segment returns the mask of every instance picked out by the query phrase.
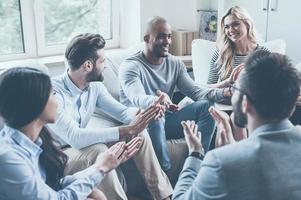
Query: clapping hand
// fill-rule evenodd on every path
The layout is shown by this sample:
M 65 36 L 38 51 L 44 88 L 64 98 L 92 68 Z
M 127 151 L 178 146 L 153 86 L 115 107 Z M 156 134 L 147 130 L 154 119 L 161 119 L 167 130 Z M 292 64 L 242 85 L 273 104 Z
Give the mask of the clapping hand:
M 229 82 L 232 83 L 233 83 L 237 80 L 238 76 L 242 70 L 243 70 L 245 65 L 243 64 L 245 63 L 242 63 L 240 64 L 234 68 L 229 78 Z
M 157 90 L 157 96 L 159 96 L 163 95 L 164 97 L 164 98 L 160 103 L 165 106 L 165 108 L 175 112 L 176 111 L 180 110 L 179 109 L 179 106 L 177 104 L 173 104 L 171 100 L 167 94 L 159 90 Z
M 216 108 L 211 106 L 209 109 L 209 112 L 217 124 L 217 131 L 216 142 L 215 146 L 218 147 L 223 146 L 227 144 L 235 143 L 236 142 L 233 136 L 233 132 L 232 130 L 230 118 L 227 113 L 224 112 L 216 109 Z
M 142 142 L 142 138 L 140 137 L 134 137 L 130 142 L 126 144 L 125 142 L 119 142 L 110 147 L 110 148 L 98 156 L 96 163 L 97 168 L 101 171 L 105 173 L 107 173 L 119 166 L 122 163 L 126 161 L 132 157 L 137 153 L 140 148 Z
M 188 146 L 189 150 L 189 152 L 197 152 L 204 153 L 203 150 L 203 148 L 201 142 L 201 134 L 202 133 L 198 132 L 198 125 L 193 121 L 189 121 L 190 120 L 186 121 L 182 121 L 181 124 L 183 128 L 184 133 L 186 142 Z

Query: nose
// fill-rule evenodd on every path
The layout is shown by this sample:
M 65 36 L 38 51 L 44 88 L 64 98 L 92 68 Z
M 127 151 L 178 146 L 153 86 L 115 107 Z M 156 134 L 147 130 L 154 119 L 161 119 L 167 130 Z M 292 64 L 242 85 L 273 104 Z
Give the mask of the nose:
M 229 32 L 235 31 L 234 30 L 233 26 L 229 26 Z
M 170 36 L 166 36 L 165 38 L 164 36 L 164 42 L 163 40 L 164 44 L 171 44 L 171 37 Z

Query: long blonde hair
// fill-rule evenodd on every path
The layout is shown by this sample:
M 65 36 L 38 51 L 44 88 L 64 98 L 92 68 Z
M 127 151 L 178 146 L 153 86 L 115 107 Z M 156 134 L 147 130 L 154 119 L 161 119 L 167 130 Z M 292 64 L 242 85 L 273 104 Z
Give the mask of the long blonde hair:
M 247 36 L 251 43 L 257 44 L 257 40 L 256 35 L 257 35 L 253 20 L 247 10 L 243 8 L 238 6 L 234 6 L 227 10 L 223 17 L 222 16 L 220 27 L 220 33 L 219 37 L 217 41 L 217 47 L 219 51 L 219 56 L 217 60 L 217 66 L 221 66 L 219 73 L 220 79 L 223 80 L 225 79 L 231 74 L 232 70 L 232 66 L 234 51 L 234 46 L 233 42 L 229 39 L 225 33 L 224 28 L 224 21 L 227 16 L 232 15 L 243 22 L 246 25 L 247 29 Z

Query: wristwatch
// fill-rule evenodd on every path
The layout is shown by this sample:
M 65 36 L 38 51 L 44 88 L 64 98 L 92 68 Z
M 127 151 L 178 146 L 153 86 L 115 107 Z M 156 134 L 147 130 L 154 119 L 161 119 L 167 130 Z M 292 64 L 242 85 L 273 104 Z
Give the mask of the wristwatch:
M 189 156 L 197 158 L 201 160 L 205 159 L 204 158 L 204 155 L 202 153 L 198 152 L 191 152 L 189 155 Z

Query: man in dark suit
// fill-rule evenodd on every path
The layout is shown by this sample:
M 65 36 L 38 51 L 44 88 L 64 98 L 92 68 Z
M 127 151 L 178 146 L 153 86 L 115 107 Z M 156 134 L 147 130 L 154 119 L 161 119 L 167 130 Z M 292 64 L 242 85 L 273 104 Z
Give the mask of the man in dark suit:
M 234 123 L 239 126 L 248 128 L 250 137 L 239 142 L 233 141 L 231 125 L 221 112 L 211 107 L 210 111 L 217 122 L 219 129 L 218 135 L 223 143 L 233 143 L 208 152 L 204 158 L 202 148 L 195 123 L 191 121 L 182 122 L 186 140 L 189 146 L 190 154 L 186 161 L 174 191 L 173 198 L 182 200 L 209 199 L 253 200 L 265 199 L 280 200 L 287 199 L 294 200 L 301 199 L 301 128 L 292 124 L 288 119 L 294 110 L 300 88 L 300 75 L 290 62 L 286 56 L 274 53 L 259 51 L 253 54 L 247 61 L 245 66 L 236 83 L 232 86 L 233 92 L 232 101 L 234 116 Z

